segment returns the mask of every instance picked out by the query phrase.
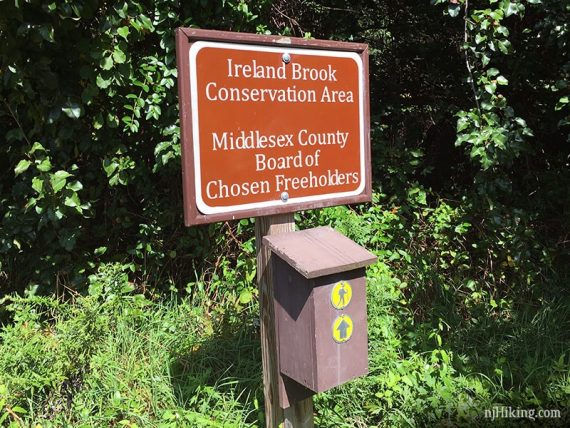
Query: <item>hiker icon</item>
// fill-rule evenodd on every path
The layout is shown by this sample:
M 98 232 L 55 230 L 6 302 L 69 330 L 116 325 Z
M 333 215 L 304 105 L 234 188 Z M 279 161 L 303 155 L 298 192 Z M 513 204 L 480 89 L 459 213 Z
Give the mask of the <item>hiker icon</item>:
M 334 308 L 338 309 L 342 309 L 346 307 L 350 303 L 352 296 L 352 288 L 350 284 L 346 281 L 339 281 L 333 288 L 331 294 L 331 303 Z
M 345 283 L 341 283 L 341 284 L 340 288 L 338 292 L 339 298 L 338 306 L 344 306 L 345 304 L 345 296 L 348 292 L 345 287 Z

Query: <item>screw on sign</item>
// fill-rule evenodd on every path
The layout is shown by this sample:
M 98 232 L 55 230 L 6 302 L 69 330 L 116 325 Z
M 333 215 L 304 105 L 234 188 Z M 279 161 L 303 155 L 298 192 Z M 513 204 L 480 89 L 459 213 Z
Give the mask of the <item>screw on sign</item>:
M 353 331 L 353 322 L 350 316 L 346 315 L 341 315 L 337 317 L 333 323 L 332 332 L 333 337 L 334 341 L 338 343 L 342 343 L 346 342 L 351 338 Z

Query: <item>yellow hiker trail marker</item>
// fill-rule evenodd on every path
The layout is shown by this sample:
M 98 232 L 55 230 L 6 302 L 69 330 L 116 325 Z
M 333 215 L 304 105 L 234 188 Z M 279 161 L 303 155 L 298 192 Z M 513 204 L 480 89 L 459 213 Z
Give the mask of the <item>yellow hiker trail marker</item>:
M 333 339 L 338 343 L 342 343 L 347 342 L 351 338 L 353 331 L 353 322 L 351 318 L 347 315 L 339 315 L 334 321 L 332 327 L 332 331 Z
M 343 309 L 347 307 L 351 300 L 352 296 L 352 288 L 348 281 L 340 281 L 334 286 L 331 292 L 331 303 L 334 308 L 339 309 Z

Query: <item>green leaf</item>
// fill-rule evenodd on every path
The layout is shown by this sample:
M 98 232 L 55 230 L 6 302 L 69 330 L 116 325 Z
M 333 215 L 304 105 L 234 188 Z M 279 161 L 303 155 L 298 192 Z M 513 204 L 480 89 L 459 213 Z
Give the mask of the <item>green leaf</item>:
M 44 24 L 39 27 L 38 30 L 42 38 L 47 41 L 51 43 L 55 43 L 54 36 L 54 30 L 52 25 L 48 24 Z
M 70 101 L 68 101 L 62 109 L 63 114 L 64 113 L 70 118 L 74 119 L 78 119 L 82 114 L 82 107 L 79 103 Z
M 125 39 L 126 41 L 130 31 L 128 27 L 126 26 L 124 26 L 117 29 L 117 31 L 118 35 Z
M 499 74 L 501 72 L 496 68 L 491 68 L 487 70 L 487 74 L 489 77 L 493 77 Z
M 31 154 L 32 154 L 37 151 L 41 151 L 45 152 L 45 147 L 44 149 L 43 145 L 38 142 L 35 142 L 32 146 L 32 147 L 29 152 Z
M 42 172 L 47 172 L 51 170 L 52 169 L 52 165 L 49 157 L 47 157 L 41 161 L 37 166 L 37 169 Z
M 143 28 L 152 32 L 154 29 L 152 22 L 150 18 L 144 15 L 140 15 L 139 18 L 139 20 Z
M 167 420 L 175 420 L 177 416 L 175 414 L 168 410 L 167 410 L 163 413 L 162 418 L 162 419 Z
M 111 83 L 111 79 L 107 79 L 103 78 L 100 74 L 98 76 L 97 74 L 96 82 L 97 86 L 101 89 L 106 89 Z
M 506 143 L 508 139 L 508 137 L 506 134 L 499 132 L 493 134 L 493 141 L 495 142 L 496 146 L 502 149 L 506 149 Z
M 475 40 L 476 44 L 479 44 L 487 40 L 487 36 L 483 35 L 482 36 L 479 32 L 477 35 L 476 33 Z
M 239 300 L 242 305 L 245 305 L 251 302 L 253 297 L 253 296 L 250 290 L 249 289 L 245 289 L 240 292 Z
M 69 207 L 77 207 L 81 205 L 81 203 L 77 193 L 73 192 L 71 196 L 66 197 L 64 201 L 64 204 Z
M 41 194 L 43 189 L 43 185 L 44 181 L 43 178 L 38 177 L 34 177 L 32 180 L 32 187 L 37 193 Z
M 555 107 L 555 110 L 558 111 L 564 108 L 569 102 L 569 97 L 567 96 L 562 96 L 558 101 Z
M 25 160 L 21 160 L 16 166 L 14 170 L 15 174 L 15 176 L 17 176 L 22 173 L 26 171 L 29 167 L 31 165 L 31 161 L 24 159 Z
M 146 119 L 153 118 L 157 120 L 160 118 L 161 112 L 160 106 L 156 105 L 150 105 L 146 117 Z
M 141 32 L 145 30 L 148 31 L 152 32 L 154 31 L 154 27 L 151 20 L 148 16 L 142 15 L 138 15 L 137 19 L 133 19 L 130 23 L 137 31 Z
M 517 5 L 513 3 L 509 0 L 507 0 L 503 2 L 503 8 L 505 12 L 505 16 L 508 17 L 514 14 L 517 14 L 518 10 Z
M 100 114 L 102 113 L 98 113 L 93 119 L 93 125 L 94 129 L 98 130 L 102 128 L 104 125 L 104 120 L 102 115 Z
M 503 76 L 498 76 L 496 80 L 498 85 L 508 85 L 508 79 L 507 79 Z
M 101 247 L 99 247 L 94 250 L 94 254 L 97 256 L 99 256 L 105 254 L 107 250 L 107 247 L 103 246 Z
M 71 176 L 68 172 L 63 170 L 59 170 L 50 177 L 50 181 L 52 188 L 54 191 L 56 193 L 62 190 L 65 186 L 67 178 Z
M 503 26 L 498 26 L 500 27 L 495 28 L 495 32 L 504 36 L 504 37 L 508 37 L 509 35 L 509 31 L 507 27 Z
M 511 43 L 507 40 L 499 40 L 497 43 L 498 46 L 500 51 L 504 54 L 508 54 L 511 46 Z
M 125 62 L 126 60 L 126 56 L 124 52 L 117 46 L 116 46 L 113 52 L 113 59 L 115 62 L 116 63 L 121 64 Z
M 448 12 L 451 17 L 455 17 L 459 16 L 460 10 L 461 9 L 459 4 L 454 3 L 450 3 L 448 6 Z
M 484 86 L 487 93 L 488 92 L 490 94 L 494 94 L 496 90 L 497 86 L 495 83 L 491 82 L 492 83 L 487 84 Z
M 110 113 L 108 113 L 107 116 L 107 123 L 109 128 L 117 128 L 119 124 L 119 120 L 117 116 Z
M 79 191 L 83 189 L 83 186 L 81 182 L 77 181 L 73 181 L 73 182 L 67 185 L 67 189 L 69 189 L 75 192 Z
M 112 176 L 117 169 L 119 165 L 116 161 L 107 159 L 106 158 L 103 162 L 103 167 L 108 177 Z
M 100 63 L 100 67 L 104 70 L 110 70 L 113 66 L 113 59 L 111 55 L 103 57 Z

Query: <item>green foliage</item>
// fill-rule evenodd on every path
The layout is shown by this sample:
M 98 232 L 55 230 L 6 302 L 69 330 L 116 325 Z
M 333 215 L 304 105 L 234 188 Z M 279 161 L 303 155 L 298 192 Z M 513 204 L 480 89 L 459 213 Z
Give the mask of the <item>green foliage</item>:
M 181 426 L 258 426 L 263 423 L 261 372 L 257 306 L 236 307 L 239 293 L 198 301 L 180 300 L 175 294 L 156 302 L 135 293 L 122 265 L 112 264 L 102 266 L 90 279 L 90 295 L 76 297 L 73 302 L 35 296 L 4 298 L 13 319 L 0 330 L 0 424 L 15 426 L 136 426 L 176 427 Z M 408 294 L 412 285 L 396 276 L 386 253 L 376 250 L 383 261 L 368 269 L 368 293 L 370 374 L 315 397 L 316 423 L 324 427 L 376 426 L 381 427 L 434 426 L 447 420 L 462 426 L 495 426 L 483 418 L 483 410 L 502 405 L 523 408 L 565 409 L 570 403 L 570 387 L 568 350 L 570 301 L 544 300 L 540 309 L 530 305 L 521 310 L 501 304 L 497 309 L 486 303 L 475 321 L 471 319 L 458 322 L 440 313 L 440 325 L 417 321 L 417 307 Z M 434 234 L 442 234 L 455 213 L 444 205 L 433 226 Z M 336 217 L 338 224 L 354 222 L 349 215 Z M 389 248 L 389 240 L 367 245 L 377 248 Z M 516 419 L 503 426 L 520 426 Z M 440 337 L 428 338 L 435 331 Z
M 368 270 L 370 375 L 315 398 L 319 426 L 437 426 L 447 420 L 460 426 L 494 426 L 497 421 L 484 420 L 484 410 L 497 406 L 564 409 L 569 398 L 568 379 L 564 370 L 568 369 L 568 306 L 570 296 L 566 285 L 546 270 L 540 272 L 535 261 L 544 249 L 537 245 L 524 224 L 500 224 L 496 228 L 484 229 L 471 218 L 465 202 L 440 200 L 432 207 L 428 206 L 421 188 L 414 186 L 409 189 L 405 207 L 390 206 L 385 195 L 375 195 L 374 207 L 327 208 L 306 216 L 310 223 L 330 224 L 375 252 L 382 261 Z M 492 238 L 501 234 L 513 238 L 513 242 L 489 242 Z M 501 426 L 520 426 L 521 420 L 505 420 Z M 481 242 L 487 257 L 486 266 L 478 247 Z
M 65 278 L 66 284 L 75 287 L 85 283 L 85 272 L 95 249 L 106 246 L 107 252 L 97 254 L 102 261 L 130 258 L 141 281 L 164 271 L 175 252 L 204 256 L 210 249 L 203 242 L 218 234 L 213 228 L 185 232 L 181 227 L 180 157 L 174 31 L 179 26 L 201 26 L 240 31 L 255 31 L 264 2 L 226 1 L 163 2 L 131 1 L 104 3 L 95 1 L 45 2 L 0 2 L 0 9 L 0 134 L 3 138 L 1 163 L 4 171 L 1 184 L 0 211 L 3 232 L 0 238 L 0 255 L 7 263 L 11 286 L 21 288 L 32 282 L 45 286 L 54 285 L 56 277 Z
M 46 427 L 67 426 L 155 426 L 165 428 L 179 426 L 242 426 L 258 420 L 253 401 L 241 401 L 242 394 L 258 394 L 260 370 L 258 343 L 248 339 L 252 313 L 246 313 L 248 323 L 244 323 L 243 311 L 238 313 L 230 304 L 219 302 L 227 313 L 234 313 L 234 320 L 229 315 L 222 319 L 209 310 L 207 305 L 198 306 L 173 298 L 166 303 L 153 302 L 134 292 L 122 265 L 103 265 L 90 279 L 89 296 L 77 296 L 74 302 L 63 302 L 55 298 L 33 296 L 4 298 L 4 302 L 13 317 L 12 322 L 0 329 L 0 424 L 11 422 L 16 426 L 23 420 Z M 256 359 L 247 358 L 254 351 Z
M 468 1 L 460 1 L 453 5 L 454 10 L 462 10 L 465 21 L 463 48 L 468 72 L 467 79 L 472 89 L 475 107 L 457 112 L 457 145 L 467 147 L 470 158 L 481 168 L 481 173 L 477 178 L 479 190 L 494 199 L 500 194 L 512 191 L 510 172 L 522 166 L 514 161 L 526 153 L 537 154 L 544 143 L 532 138 L 538 132 L 544 138 L 545 130 L 557 139 L 568 135 L 563 109 L 564 99 L 553 95 L 568 87 L 567 24 L 559 24 L 570 12 L 568 5 L 557 1 L 491 1 L 469 7 Z M 540 100 L 540 113 L 528 105 L 526 97 L 527 93 Z M 537 70 L 547 58 L 552 66 L 547 70 Z M 543 123 L 536 121 L 537 113 L 547 120 Z M 533 175 L 537 172 L 528 170 L 527 174 Z

